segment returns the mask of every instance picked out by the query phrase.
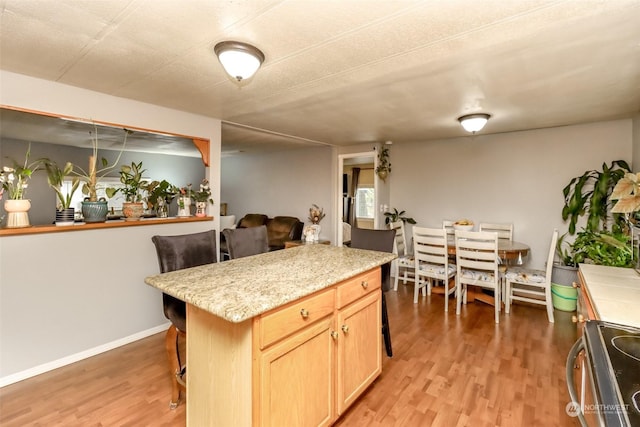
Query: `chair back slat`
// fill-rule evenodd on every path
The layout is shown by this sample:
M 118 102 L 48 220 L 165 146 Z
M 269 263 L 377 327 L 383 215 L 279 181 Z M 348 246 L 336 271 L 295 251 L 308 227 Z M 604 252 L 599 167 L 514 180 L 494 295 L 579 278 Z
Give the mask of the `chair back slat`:
M 498 234 L 498 238 L 502 239 L 513 240 L 513 224 L 506 223 L 502 224 L 498 223 L 479 223 L 479 231 L 494 232 Z
M 401 257 L 408 253 L 407 248 L 405 235 L 404 222 L 400 220 L 401 221 L 397 221 L 389 223 L 388 228 L 391 230 L 395 230 L 395 234 L 394 253 Z

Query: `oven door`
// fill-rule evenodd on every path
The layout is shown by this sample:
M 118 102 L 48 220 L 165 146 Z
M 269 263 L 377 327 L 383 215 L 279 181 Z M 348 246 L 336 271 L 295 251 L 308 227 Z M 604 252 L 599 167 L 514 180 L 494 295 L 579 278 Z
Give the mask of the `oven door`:
M 569 353 L 566 364 L 566 369 L 567 385 L 571 402 L 567 404 L 566 410 L 568 415 L 573 417 L 577 417 L 583 427 L 606 426 L 599 410 L 597 410 L 598 404 L 589 355 L 586 349 L 584 340 L 581 336 L 575 343 Z

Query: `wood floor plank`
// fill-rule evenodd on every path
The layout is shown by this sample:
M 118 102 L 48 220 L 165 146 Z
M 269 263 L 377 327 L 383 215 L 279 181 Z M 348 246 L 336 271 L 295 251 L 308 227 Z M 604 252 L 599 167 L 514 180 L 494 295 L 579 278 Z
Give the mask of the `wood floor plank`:
M 555 310 L 555 324 L 548 323 L 544 307 L 515 304 L 510 315 L 501 314 L 500 323 L 495 325 L 493 307 L 479 302 L 469 303 L 459 316 L 455 316 L 455 300 L 450 300 L 449 313 L 444 312 L 442 295 L 420 296 L 418 304 L 413 304 L 413 291 L 411 285 L 400 285 L 398 292 L 388 291 L 387 298 L 394 357 L 383 359 L 383 372 L 366 393 L 337 421 L 336 426 L 518 426 L 529 425 L 552 426 L 577 426 L 578 422 L 564 412 L 569 401 L 564 374 L 566 355 L 578 336 L 575 325 L 570 320 L 571 314 Z M 185 426 L 185 404 L 172 411 L 168 405 L 171 390 L 164 347 L 164 334 L 157 334 L 140 341 L 0 389 L 0 425 L 4 427 L 45 426 Z

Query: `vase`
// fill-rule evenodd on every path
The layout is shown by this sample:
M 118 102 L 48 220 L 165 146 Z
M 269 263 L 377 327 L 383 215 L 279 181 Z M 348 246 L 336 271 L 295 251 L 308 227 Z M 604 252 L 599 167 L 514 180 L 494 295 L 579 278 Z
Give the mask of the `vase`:
M 191 216 L 190 209 L 191 202 L 191 198 L 189 197 L 179 197 L 178 200 L 178 211 L 177 216 L 180 217 L 187 217 Z
M 309 227 L 313 230 L 313 239 L 314 241 L 318 241 L 321 228 L 319 224 L 313 224 Z
M 164 199 L 160 198 L 158 198 L 156 208 L 156 214 L 158 218 L 167 218 L 168 216 L 168 204 Z
M 31 206 L 30 201 L 26 199 L 20 199 L 14 200 L 10 199 L 5 201 L 4 208 L 7 213 L 7 228 L 15 228 L 30 227 L 28 212 Z
M 122 210 L 125 221 L 139 221 L 144 213 L 144 206 L 142 202 L 123 202 Z
M 98 223 L 105 222 L 107 217 L 108 211 L 108 205 L 106 200 L 101 200 L 96 202 L 86 201 L 82 201 L 82 213 L 84 218 L 84 222 L 89 223 Z
M 197 203 L 196 201 L 196 211 L 195 216 L 198 217 L 202 217 L 206 216 L 206 209 L 207 203 L 198 201 Z
M 386 178 L 388 177 L 388 170 L 386 169 L 382 169 L 377 172 L 378 177 L 385 182 L 386 182 Z
M 55 226 L 70 226 L 74 224 L 75 216 L 75 208 L 64 208 L 66 209 L 56 210 L 55 219 Z

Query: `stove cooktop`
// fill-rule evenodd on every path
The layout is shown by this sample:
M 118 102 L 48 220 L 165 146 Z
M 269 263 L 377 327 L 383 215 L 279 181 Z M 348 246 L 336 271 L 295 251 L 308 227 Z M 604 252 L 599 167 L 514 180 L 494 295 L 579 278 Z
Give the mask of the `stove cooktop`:
M 608 377 L 613 384 L 610 390 L 618 396 L 601 396 L 603 405 L 619 405 L 619 408 L 603 406 L 604 411 L 609 412 L 624 409 L 628 423 L 633 426 L 640 426 L 640 329 L 606 322 L 588 322 L 594 323 L 602 344 L 606 350 L 599 366 L 595 366 L 596 374 L 601 392 L 606 394 L 606 387 L 601 387 Z M 615 416 L 624 415 L 619 413 Z M 612 402 L 617 399 L 617 403 Z

